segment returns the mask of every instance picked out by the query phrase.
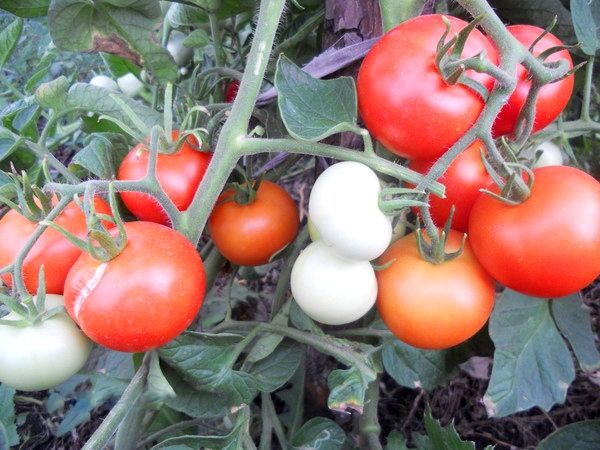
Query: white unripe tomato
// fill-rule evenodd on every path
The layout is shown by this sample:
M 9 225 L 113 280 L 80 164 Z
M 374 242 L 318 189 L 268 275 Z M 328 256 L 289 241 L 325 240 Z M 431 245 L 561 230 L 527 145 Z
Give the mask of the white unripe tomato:
M 166 48 L 173 58 L 178 66 L 184 66 L 188 64 L 191 59 L 193 55 L 193 49 L 184 46 L 183 42 L 187 36 L 183 33 L 179 31 L 175 30 L 171 32 Z
M 0 382 L 16 389 L 26 391 L 36 391 L 52 388 L 64 382 L 79 371 L 88 359 L 93 344 L 83 333 L 69 316 L 63 312 L 39 323 L 23 327 L 0 325 Z M 46 310 L 63 304 L 63 297 L 55 294 L 46 294 Z M 2 319 L 17 321 L 21 319 L 16 313 L 10 313 Z
M 334 248 L 320 240 L 310 244 L 299 256 L 293 266 L 291 276 L 291 290 L 295 300 L 302 310 L 310 317 L 318 322 L 331 325 L 338 325 L 352 322 L 360 318 L 368 312 L 374 304 L 377 296 L 377 283 L 374 270 L 368 261 L 359 261 L 343 257 L 337 253 Z
M 89 82 L 89 84 L 106 89 L 113 92 L 118 92 L 119 88 L 116 82 L 111 78 L 107 76 L 103 75 L 97 75 L 92 78 Z
M 138 95 L 142 90 L 144 85 L 133 73 L 129 73 L 117 79 L 117 83 L 120 90 L 126 95 L 130 97 L 134 97 Z
M 560 147 L 551 141 L 546 141 L 534 147 L 530 147 L 521 154 L 523 156 L 530 160 L 534 159 L 537 152 L 540 151 L 542 152 L 539 158 L 532 168 L 538 168 L 550 166 L 559 166 L 564 164 L 563 156 Z
M 348 161 L 335 164 L 326 169 L 317 179 L 311 192 L 309 203 L 309 215 L 314 226 L 320 235 L 322 240 L 331 245 L 342 255 L 353 259 L 365 261 L 373 260 L 382 254 L 389 245 L 392 235 L 391 219 L 380 210 L 378 204 L 381 188 L 379 180 L 374 172 L 364 164 Z

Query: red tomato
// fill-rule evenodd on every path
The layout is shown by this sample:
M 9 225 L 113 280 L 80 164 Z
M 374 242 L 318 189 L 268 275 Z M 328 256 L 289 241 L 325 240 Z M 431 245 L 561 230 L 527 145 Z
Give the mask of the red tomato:
M 267 180 L 262 180 L 253 203 L 242 205 L 232 200 L 234 193 L 233 189 L 228 189 L 222 194 L 209 219 L 208 223 L 209 231 L 218 249 L 227 259 L 236 264 L 246 266 L 254 266 L 267 263 L 272 256 L 292 241 L 297 234 L 299 226 L 298 210 L 292 198 L 283 188 Z
M 534 170 L 535 181 L 529 198 L 517 206 L 510 206 L 482 193 L 472 208 L 469 225 L 470 239 L 474 252 L 485 269 L 501 283 L 510 288 L 532 296 L 552 298 L 565 296 L 581 289 L 593 281 L 600 273 L 600 183 L 581 170 L 565 166 L 552 166 Z
M 227 84 L 226 90 L 225 93 L 225 101 L 228 103 L 232 103 L 235 99 L 237 95 L 239 88 L 240 84 L 238 80 L 234 80 Z
M 461 84 L 447 85 L 435 64 L 436 46 L 446 28 L 441 15 L 434 14 L 417 17 L 404 22 L 384 35 L 366 56 L 359 70 L 357 82 L 359 110 L 367 128 L 386 148 L 399 155 L 411 159 L 429 159 L 437 157 L 454 144 L 476 121 L 484 106 L 484 101 L 476 92 Z M 475 29 L 469 36 L 462 55 L 466 58 L 484 51 L 493 64 L 497 64 L 497 52 L 483 34 Z M 494 80 L 489 76 L 470 71 L 466 74 L 491 90 Z M 452 26 L 448 40 L 468 24 L 464 21 L 446 15 Z
M 198 144 L 194 137 L 190 136 L 186 142 L 173 154 L 158 154 L 157 161 L 156 173 L 160 186 L 181 212 L 188 208 L 210 162 L 211 155 L 207 153 L 198 151 L 192 147 Z M 121 197 L 127 208 L 140 220 L 149 221 L 169 225 L 168 217 L 157 201 L 150 195 L 138 192 L 122 192 Z M 127 155 L 122 162 L 118 170 L 117 179 L 121 181 L 142 179 L 147 173 L 149 154 L 147 143 L 139 143 Z M 173 140 L 177 140 L 179 133 L 176 129 L 172 133 Z
M 571 96 L 575 77 L 571 75 L 561 80 L 547 85 L 541 89 L 536 102 L 536 109 L 533 132 L 540 130 L 556 119 L 566 106 Z M 501 110 L 493 125 L 493 135 L 498 136 L 514 133 L 519 114 L 525 102 L 531 86 L 528 72 L 521 64 L 517 68 L 517 77 L 518 83 L 516 89 Z M 531 25 L 512 25 L 507 28 L 513 36 L 527 48 L 537 39 L 544 30 Z M 548 32 L 536 45 L 532 54 L 536 56 L 549 48 L 564 45 L 560 40 Z M 545 61 L 550 62 L 566 59 L 569 64 L 569 68 L 573 67 L 571 56 L 566 49 L 549 56 Z
M 406 343 L 415 347 L 425 349 L 442 349 L 451 347 L 465 341 L 481 329 L 490 316 L 494 302 L 494 282 L 477 261 L 467 241 L 462 254 L 455 259 L 439 264 L 433 264 L 424 260 L 418 253 L 414 232 L 397 241 L 380 257 L 379 264 L 385 264 L 395 259 L 389 267 L 376 273 L 378 284 L 377 308 L 384 322 L 396 337 Z M 448 253 L 460 249 L 463 234 L 452 230 L 448 237 L 445 248 Z
M 476 141 L 458 156 L 438 181 L 444 184 L 446 188 L 445 194 L 447 198 L 443 199 L 433 195 L 430 196 L 430 206 L 429 210 L 436 225 L 443 227 L 448 219 L 452 206 L 456 206 L 452 224 L 453 229 L 466 233 L 468 229 L 468 221 L 471 208 L 478 197 L 482 188 L 488 188 L 493 182 L 486 170 L 481 159 L 481 151 L 486 149 L 480 141 Z M 435 162 L 435 160 L 414 160 L 409 163 L 410 168 L 425 175 Z
M 23 266 L 23 275 L 25 286 L 30 293 L 37 293 L 39 268 L 44 265 L 46 292 L 52 294 L 62 294 L 65 280 L 68 272 L 82 251 L 67 240 L 64 236 L 54 229 L 47 228 L 36 242 L 26 257 Z M 0 267 L 4 267 L 14 261 L 17 255 L 36 228 L 38 224 L 29 220 L 16 211 L 10 210 L 0 221 Z M 86 219 L 84 213 L 75 203 L 71 201 L 53 222 L 80 238 L 85 238 L 87 233 Z M 111 215 L 110 205 L 97 196 L 94 200 L 95 210 L 99 213 Z M 12 285 L 12 274 L 2 274 L 2 279 L 10 288 Z M 104 222 L 104 226 L 111 227 L 110 223 Z
M 97 343 L 114 350 L 129 352 L 143 352 L 159 347 L 174 338 L 187 328 L 196 316 L 202 304 L 205 291 L 205 274 L 203 264 L 195 248 L 184 236 L 165 226 L 149 222 L 132 222 L 125 224 L 127 244 L 120 254 L 108 262 L 100 262 L 85 252 L 74 264 L 66 280 L 64 297 L 66 310 L 87 336 Z

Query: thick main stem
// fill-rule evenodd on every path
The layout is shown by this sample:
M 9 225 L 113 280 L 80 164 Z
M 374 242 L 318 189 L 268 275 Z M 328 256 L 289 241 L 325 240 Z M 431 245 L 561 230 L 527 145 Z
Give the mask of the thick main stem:
M 242 140 L 246 134 L 256 99 L 260 90 L 281 15 L 285 4 L 285 0 L 265 0 L 261 2 L 256 26 L 254 39 L 247 59 L 248 63 L 241 81 L 239 91 L 233 104 L 231 114 L 222 129 L 211 162 L 187 212 L 182 217 L 182 225 L 181 230 L 193 244 L 197 244 L 208 219 L 211 210 L 238 160 L 243 153 Z

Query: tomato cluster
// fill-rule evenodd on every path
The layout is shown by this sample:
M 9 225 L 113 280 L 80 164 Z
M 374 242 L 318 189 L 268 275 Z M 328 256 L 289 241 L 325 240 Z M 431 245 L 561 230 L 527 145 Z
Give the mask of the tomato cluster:
M 470 233 L 460 256 L 448 261 L 426 261 L 419 255 L 417 241 L 412 234 L 394 243 L 378 261 L 385 268 L 377 273 L 379 291 L 377 305 L 383 321 L 399 339 L 420 348 L 446 348 L 468 339 L 483 326 L 492 310 L 494 294 L 493 279 L 512 289 L 537 297 L 554 298 L 567 295 L 582 289 L 600 274 L 600 183 L 581 170 L 563 166 L 559 149 L 551 143 L 543 143 L 541 158 L 534 159 L 532 147 L 521 155 L 534 161 L 533 186 L 527 199 L 515 202 L 504 202 L 480 191 L 484 189 L 500 193 L 487 172 L 484 162 L 486 151 L 482 142 L 476 140 L 454 160 L 439 181 L 446 186 L 446 198 L 430 197 L 429 213 L 435 224 L 443 228 L 454 206 L 453 229 L 447 237 L 446 251 L 457 251 L 461 232 Z M 409 167 L 423 174 L 470 129 L 483 109 L 484 101 L 477 92 L 460 83 L 452 84 L 440 64 L 439 43 L 447 27 L 442 16 L 434 14 L 408 20 L 384 35 L 366 56 L 360 69 L 357 82 L 360 113 L 369 131 L 391 152 L 410 159 Z M 539 89 L 532 126 L 534 132 L 551 124 L 567 105 L 573 89 L 573 74 Z M 559 49 L 563 44 L 552 34 L 531 25 L 514 25 L 507 29 L 523 46 L 550 63 L 563 59 L 573 68 L 568 51 Z M 524 67 L 518 66 L 517 86 L 493 124 L 493 136 L 512 136 L 520 133 L 518 120 L 532 87 L 532 80 Z M 492 65 L 498 63 L 498 54 L 493 43 L 475 29 L 468 35 L 461 57 L 465 59 L 482 52 Z M 491 91 L 495 80 L 483 74 L 466 71 L 465 75 Z M 449 16 L 449 39 L 468 24 Z

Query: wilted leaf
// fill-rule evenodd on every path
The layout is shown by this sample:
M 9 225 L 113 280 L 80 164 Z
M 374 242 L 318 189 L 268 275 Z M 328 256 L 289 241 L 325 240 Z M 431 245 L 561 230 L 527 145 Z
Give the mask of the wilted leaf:
M 337 369 L 331 372 L 328 378 L 328 384 L 330 391 L 328 399 L 328 405 L 329 409 L 341 412 L 348 412 L 354 410 L 361 414 L 363 410 L 365 394 L 369 383 L 376 378 L 369 379 L 355 367 L 347 369 Z

